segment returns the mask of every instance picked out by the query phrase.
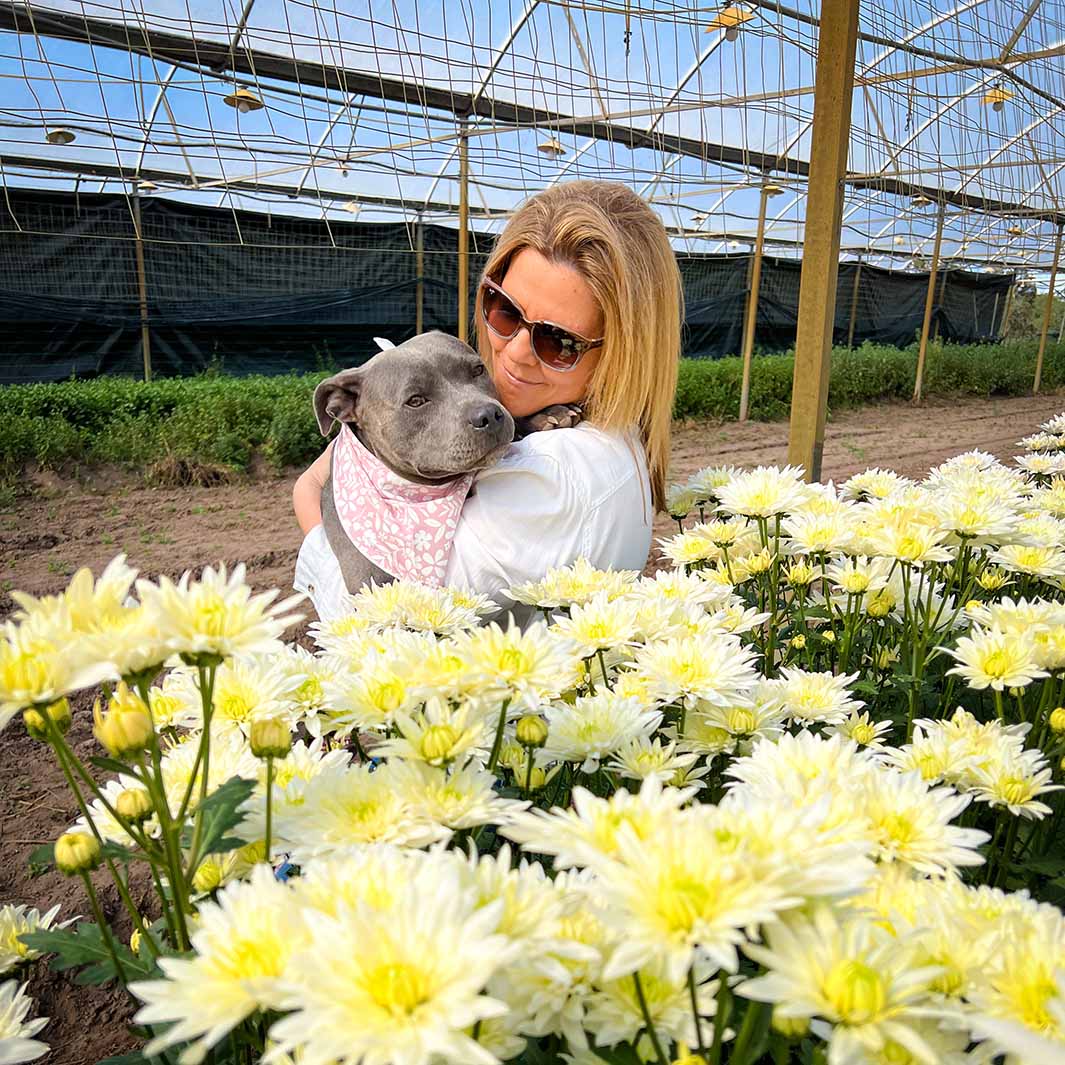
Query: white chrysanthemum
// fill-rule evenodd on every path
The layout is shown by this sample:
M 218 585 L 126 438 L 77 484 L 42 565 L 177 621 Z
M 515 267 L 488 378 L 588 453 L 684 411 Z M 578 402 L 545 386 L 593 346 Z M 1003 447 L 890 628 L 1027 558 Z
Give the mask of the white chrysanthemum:
M 1018 524 L 1014 540 L 1017 545 L 1047 548 L 1057 548 L 1065 539 L 1065 523 L 1060 516 L 1050 513 L 1029 512 L 1024 514 Z M 1032 506 L 1045 506 L 1056 503 L 1057 498 L 1046 493 L 1033 496 Z M 1058 490 L 1065 504 L 1065 484 Z
M 471 669 L 481 677 L 481 693 L 496 699 L 508 699 L 512 709 L 535 709 L 544 702 L 557 697 L 575 681 L 579 658 L 568 641 L 550 631 L 541 623 L 535 623 L 523 631 L 512 622 L 505 631 L 494 623 L 463 634 L 456 641 L 458 655 L 470 663 Z
M 19 939 L 22 935 L 41 930 L 47 930 L 53 927 L 64 928 L 70 921 L 55 923 L 55 919 L 60 909 L 58 904 L 42 914 L 37 908 L 29 909 L 24 905 L 5 904 L 0 907 L 0 975 L 4 975 L 16 966 L 31 961 L 40 956 L 40 952 L 30 948 Z
M 1014 508 L 999 500 L 980 496 L 975 492 L 956 491 L 937 494 L 934 498 L 933 507 L 939 519 L 941 529 L 969 542 L 982 544 L 999 543 L 1012 536 L 1017 530 L 1018 516 Z
M 802 511 L 788 516 L 784 524 L 784 530 L 789 540 L 789 551 L 800 554 L 818 554 L 849 550 L 854 543 L 855 533 L 855 521 L 847 512 L 822 513 Z
M 787 882 L 787 869 L 752 859 L 746 840 L 723 833 L 713 807 L 695 807 L 664 819 L 651 837 L 640 839 L 630 832 L 618 833 L 615 859 L 596 866 L 607 920 L 615 927 L 620 941 L 604 969 L 604 979 L 616 979 L 653 964 L 662 964 L 667 980 L 683 980 L 691 966 L 701 959 L 734 973 L 738 963 L 736 948 L 745 938 L 745 930 L 774 919 L 780 911 L 801 902 Z
M 697 504 L 697 496 L 695 491 L 687 485 L 672 485 L 667 489 L 666 504 L 666 511 L 672 517 L 678 520 L 686 519 Z
M 687 485 L 701 499 L 707 501 L 714 499 L 720 488 L 729 483 L 738 472 L 733 465 L 722 465 L 703 468 L 690 477 Z
M 890 470 L 872 468 L 851 477 L 842 484 L 840 490 L 843 497 L 860 501 L 872 498 L 883 499 L 893 494 L 900 488 L 913 483 Z
M 634 740 L 652 735 L 662 721 L 662 711 L 643 707 L 637 699 L 620 697 L 609 690 L 593 696 L 578 697 L 573 704 L 561 703 L 547 708 L 548 737 L 545 745 L 539 752 L 539 760 L 579 762 L 584 773 L 597 771 L 601 760 Z
M 301 864 L 317 856 L 331 854 L 360 844 L 383 842 L 419 847 L 449 837 L 450 831 L 426 818 L 402 791 L 396 768 L 404 763 L 387 763 L 376 768 L 366 765 L 349 766 L 345 771 L 316 777 L 307 782 L 303 792 L 303 802 L 278 812 L 276 827 L 278 839 L 287 845 L 293 861 Z
M 31 619 L 20 626 L 6 621 L 0 644 L 0 729 L 6 726 L 16 713 L 31 705 L 52 703 L 73 692 L 116 677 L 117 673 L 110 663 L 85 659 L 71 643 L 69 631 L 56 624 L 39 624 Z
M 334 916 L 307 911 L 310 942 L 290 960 L 286 973 L 288 1015 L 272 1025 L 271 1036 L 287 1051 L 303 1050 L 306 1060 L 352 1065 L 427 1065 L 438 1060 L 494 1065 L 497 1059 L 469 1036 L 476 1022 L 504 1015 L 507 1006 L 483 992 L 494 973 L 512 961 L 519 948 L 495 932 L 502 903 L 494 903 L 472 911 L 468 893 L 459 891 L 455 876 L 441 879 L 433 893 L 409 887 L 387 914 L 368 906 L 344 907 Z
M 958 795 L 949 787 L 932 787 L 917 774 L 904 774 L 889 770 L 879 770 L 864 776 L 854 794 L 857 815 L 868 822 L 879 860 L 901 862 L 926 875 L 949 875 L 959 867 L 979 865 L 985 860 L 976 849 L 990 837 L 984 832 L 950 824 L 971 803 L 971 795 Z
M 143 1052 L 150 1057 L 171 1046 L 191 1040 L 196 1040 L 181 1056 L 183 1065 L 195 1065 L 238 1024 L 259 1009 L 277 1009 L 283 1004 L 282 979 L 286 977 L 293 953 L 301 948 L 307 936 L 302 912 L 294 903 L 292 888 L 276 880 L 269 866 L 258 865 L 248 881 L 237 881 L 223 888 L 215 901 L 201 904 L 191 940 L 194 954 L 191 958 L 161 957 L 158 964 L 166 979 L 132 983 L 129 989 L 145 1003 L 134 1018 L 139 1024 L 154 1025 L 170 1023 L 170 1027 L 150 1041 Z
M 729 603 L 709 616 L 699 630 L 691 635 L 699 635 L 703 632 L 719 632 L 737 635 L 755 630 L 770 618 L 771 614 L 747 607 L 740 597 L 734 596 Z
M 696 566 L 719 559 L 722 555 L 721 549 L 713 544 L 711 540 L 699 528 L 672 536 L 657 541 L 662 554 L 676 567 Z
M 699 605 L 705 609 L 709 609 L 726 601 L 730 595 L 727 587 L 707 582 L 700 574 L 686 574 L 675 571 L 661 570 L 650 577 L 643 577 L 632 585 L 626 597 L 630 602 L 656 602 L 679 606 Z
M 297 594 L 275 603 L 277 589 L 254 595 L 246 583 L 244 564 L 238 564 L 228 576 L 225 566 L 205 567 L 199 579 L 194 580 L 187 570 L 176 585 L 163 575 L 157 584 L 138 579 L 136 586 L 140 601 L 155 615 L 164 641 L 171 651 L 190 656 L 206 655 L 225 656 L 236 654 L 273 653 L 281 649 L 280 635 L 303 615 L 286 613 L 306 597 Z
M 732 635 L 709 633 L 694 637 L 666 640 L 638 650 L 633 667 L 636 672 L 646 678 L 657 691 L 662 702 L 683 702 L 690 706 L 699 701 L 720 705 L 733 705 L 743 701 L 743 695 L 757 680 L 758 674 L 752 665 L 756 653 Z
M 203 768 L 202 762 L 196 766 L 200 737 L 191 737 L 164 753 L 162 761 L 162 776 L 165 793 L 172 813 L 177 813 L 186 794 L 190 795 L 188 810 L 194 812 L 199 802 Z M 211 794 L 233 776 L 255 780 L 261 765 L 239 733 L 235 731 L 211 737 L 209 766 L 207 776 L 207 795 Z M 194 782 L 192 778 L 194 766 L 196 770 Z
M 313 736 L 321 735 L 323 721 L 318 715 L 325 709 L 325 684 L 334 678 L 340 667 L 336 659 L 327 655 L 316 655 L 298 645 L 286 645 L 286 654 L 280 655 L 276 665 L 286 675 L 294 679 L 295 686 L 288 695 L 299 717 Z
M 793 720 L 806 724 L 838 724 L 862 706 L 861 702 L 852 698 L 847 688 L 858 679 L 858 674 L 835 675 L 830 672 L 810 672 L 792 667 L 783 667 L 780 679 L 765 682 L 765 690 L 776 695 L 782 708 Z
M 723 729 L 732 736 L 749 742 L 759 738 L 778 738 L 782 732 L 786 713 L 781 703 L 779 686 L 765 680 L 760 680 L 751 691 L 750 701 L 732 706 L 716 706 L 709 704 L 698 704 L 694 711 L 689 711 L 688 720 L 701 719 L 708 727 Z M 686 720 L 685 734 L 690 738 Z
M 295 709 L 292 697 L 299 684 L 299 677 L 282 669 L 276 661 L 258 656 L 244 656 L 222 662 L 216 671 L 212 693 L 211 733 L 238 732 L 247 737 L 253 721 L 279 717 L 295 725 Z M 203 703 L 196 673 L 190 670 L 177 670 L 171 675 L 175 681 L 169 692 L 180 699 L 183 709 L 173 723 L 196 731 L 203 728 Z
M 482 614 L 496 608 L 488 606 L 485 597 L 470 597 L 468 593 L 457 593 L 449 587 L 434 588 L 404 580 L 398 580 L 387 584 L 379 585 L 372 581 L 351 597 L 351 609 L 357 616 L 375 628 L 402 628 L 419 632 L 434 633 L 441 636 L 451 635 L 478 625 Z
M 770 971 L 740 985 L 737 993 L 752 999 L 773 1003 L 779 1017 L 810 1021 L 814 1034 L 828 1041 L 830 1062 L 868 1062 L 892 1060 L 889 1051 L 894 1048 L 895 1061 L 911 1060 L 936 1065 L 938 1058 L 920 1036 L 916 1023 L 922 1016 L 926 989 L 937 969 L 915 965 L 916 940 L 895 936 L 858 915 L 839 917 L 827 908 L 819 908 L 811 914 L 786 918 L 767 929 L 767 945 L 748 944 L 744 950 Z
M 535 606 L 542 609 L 561 608 L 583 604 L 596 595 L 605 592 L 610 599 L 624 594 L 628 587 L 639 575 L 636 571 L 598 570 L 582 557 L 570 566 L 550 569 L 542 580 L 512 587 L 503 592 L 514 601 Z
M 1021 573 L 1046 578 L 1065 578 L 1065 551 L 1056 546 L 1046 545 L 1005 544 L 991 555 L 991 561 L 1009 572 Z
M 654 776 L 665 785 L 681 774 L 686 780 L 694 780 L 706 774 L 708 767 L 692 770 L 699 756 L 693 752 L 680 750 L 675 742 L 663 744 L 661 738 L 640 737 L 619 748 L 607 768 L 618 773 L 625 779 L 642 780 Z
M 1004 632 L 994 628 L 986 630 L 974 626 L 971 636 L 959 637 L 956 648 L 943 649 L 959 663 L 947 672 L 961 676 L 969 686 L 977 690 L 989 688 L 999 692 L 1012 687 L 1023 687 L 1048 674 L 1037 666 L 1034 641 L 1030 634 L 1019 632 Z
M 724 512 L 750 517 L 770 517 L 798 509 L 807 498 L 808 490 L 804 482 L 803 471 L 797 467 L 787 466 L 782 469 L 777 467 L 759 467 L 754 470 L 737 473 L 730 481 L 719 488 L 716 495 Z
M 555 619 L 553 628 L 576 647 L 581 657 L 588 657 L 600 651 L 619 650 L 634 642 L 637 632 L 636 605 L 623 599 L 610 600 L 605 593 L 599 593 L 583 605 L 576 605 L 571 608 L 568 616 L 562 615 Z
M 483 714 L 468 702 L 457 706 L 439 698 L 429 698 L 421 710 L 410 713 L 398 713 L 395 718 L 395 726 L 399 733 L 398 737 L 385 740 L 375 750 L 376 756 L 419 761 L 435 766 L 465 761 L 471 757 L 486 761 L 492 738 Z
M 831 731 L 855 742 L 861 747 L 879 751 L 884 748 L 883 738 L 891 733 L 892 722 L 888 720 L 878 722 L 873 720 L 868 712 L 861 713 L 855 708 L 846 719 L 837 723 L 831 727 Z
M 1052 771 L 1043 753 L 1038 750 L 1005 750 L 1002 757 L 973 766 L 971 787 L 976 800 L 985 802 L 994 807 L 1005 807 L 1012 815 L 1030 819 L 1040 819 L 1052 813 L 1051 807 L 1040 801 L 1038 797 L 1063 788 L 1051 783 Z
M 421 762 L 410 761 L 391 764 L 390 783 L 415 817 L 454 831 L 502 821 L 512 813 L 526 808 L 527 802 L 505 798 L 492 789 L 497 781 L 493 774 L 474 764 L 459 768 L 436 768 Z
M 15 980 L 9 980 L 0 985 L 0 1061 L 5 1065 L 17 1065 L 38 1059 L 49 1051 L 49 1045 L 32 1038 L 47 1025 L 49 1018 L 37 1018 L 31 1021 L 25 1020 L 34 1002 L 26 994 L 26 984 L 19 985 Z
M 951 551 L 942 543 L 947 535 L 945 531 L 904 519 L 884 522 L 871 531 L 868 537 L 869 553 L 901 561 L 917 567 L 933 562 L 946 562 L 952 559 Z
M 510 816 L 499 831 L 502 835 L 521 844 L 530 852 L 554 855 L 556 868 L 593 865 L 616 855 L 621 832 L 631 833 L 638 839 L 649 838 L 682 806 L 692 798 L 697 788 L 665 788 L 654 777 L 645 779 L 637 795 L 620 789 L 608 799 L 600 798 L 579 786 L 573 790 L 572 809 L 532 810 Z
M 886 558 L 869 558 L 862 554 L 855 557 L 837 560 L 827 567 L 825 575 L 837 591 L 845 595 L 857 595 L 879 591 L 886 586 L 890 574 L 891 564 Z
M 1053 476 L 1065 472 L 1065 454 L 1058 453 L 1050 454 L 1042 454 L 1037 453 L 1021 456 L 1016 456 L 1014 460 L 1019 468 L 1030 474 L 1047 477 Z

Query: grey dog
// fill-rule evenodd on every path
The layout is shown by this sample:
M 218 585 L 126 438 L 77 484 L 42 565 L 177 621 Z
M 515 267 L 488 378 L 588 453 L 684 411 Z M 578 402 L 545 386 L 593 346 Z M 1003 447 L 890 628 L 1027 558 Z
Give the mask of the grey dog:
M 469 345 L 440 331 L 422 334 L 377 354 L 361 366 L 342 371 L 318 384 L 314 394 L 314 408 L 322 436 L 329 436 L 334 421 L 340 424 L 340 432 L 354 432 L 364 447 L 398 476 L 418 484 L 439 484 L 496 463 L 516 436 L 546 429 L 576 425 L 582 416 L 580 406 L 558 404 L 517 423 L 501 404 L 483 362 Z M 336 556 L 348 591 L 356 591 L 371 580 L 384 584 L 395 578 L 361 555 L 344 532 L 334 504 L 331 473 L 322 490 L 322 518 L 327 541 Z

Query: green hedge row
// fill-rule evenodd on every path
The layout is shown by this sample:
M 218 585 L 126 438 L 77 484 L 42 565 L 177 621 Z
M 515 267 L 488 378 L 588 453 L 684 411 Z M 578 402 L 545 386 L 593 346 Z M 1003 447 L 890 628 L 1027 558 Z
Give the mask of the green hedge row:
M 27 461 L 43 465 L 116 463 L 142 469 L 172 460 L 246 470 L 253 454 L 260 451 L 276 467 L 306 464 L 320 452 L 322 442 L 313 420 L 310 397 L 322 373 L 268 377 L 229 378 L 217 375 L 142 382 L 124 377 L 0 387 L 0 479 L 13 477 Z M 1021 395 L 1031 390 L 1036 351 L 1034 340 L 993 346 L 933 344 L 928 351 L 924 394 Z M 868 344 L 853 350 L 838 348 L 833 353 L 829 401 L 834 410 L 887 399 L 908 399 L 912 392 L 917 355 L 915 346 L 903 349 Z M 741 369 L 737 357 L 711 361 L 683 361 L 674 405 L 677 418 L 735 418 L 739 400 Z M 751 416 L 765 421 L 787 417 L 794 359 L 790 354 L 757 356 L 752 367 Z M 1048 391 L 1065 385 L 1065 344 L 1049 344 L 1042 378 Z

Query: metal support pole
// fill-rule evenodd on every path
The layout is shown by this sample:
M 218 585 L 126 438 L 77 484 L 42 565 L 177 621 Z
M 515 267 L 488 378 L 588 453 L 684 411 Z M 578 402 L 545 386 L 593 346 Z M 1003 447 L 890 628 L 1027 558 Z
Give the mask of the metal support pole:
M 863 263 L 859 257 L 856 266 L 852 290 L 849 320 L 847 345 L 849 349 L 853 349 L 854 345 L 854 335 L 856 323 L 856 315 L 860 286 L 860 282 Z
M 152 375 L 149 324 L 141 215 L 138 193 L 134 191 L 131 195 L 135 229 L 135 256 L 138 285 L 139 307 L 144 381 L 151 382 Z
M 945 306 L 945 292 L 948 276 L 948 270 L 943 270 L 941 279 L 940 288 L 936 305 L 941 311 Z M 939 340 L 942 313 L 936 315 L 933 334 L 933 340 Z
M 1044 313 L 1036 364 L 1033 388 L 1033 394 L 1038 394 L 1041 384 L 1042 372 L 1048 332 L 1053 309 L 1054 295 L 1062 245 L 1063 226 L 1059 226 L 1050 276 L 1046 304 Z
M 755 244 L 752 255 L 750 279 L 745 318 L 742 354 L 743 359 L 740 402 L 738 420 L 743 423 L 748 418 L 751 366 L 757 321 L 757 314 L 764 241 L 764 232 L 768 198 L 769 194 L 763 186 L 760 195 L 760 202 Z
M 803 467 L 809 480 L 820 478 L 835 311 L 844 178 L 848 155 L 859 0 L 825 0 L 821 7 L 803 259 L 801 277 L 789 436 L 789 462 Z
M 468 340 L 469 314 L 469 238 L 468 225 L 469 209 L 468 194 L 469 160 L 468 116 L 462 116 L 460 120 L 459 161 L 459 222 L 458 247 L 458 336 L 464 343 Z
M 415 313 L 416 317 L 415 328 L 416 335 L 424 332 L 424 225 L 420 217 L 415 224 L 416 285 L 415 302 Z
M 923 378 L 935 296 L 935 290 L 945 215 L 945 202 L 941 202 L 938 209 L 936 230 L 932 255 L 920 341 L 913 397 L 913 402 L 920 402 L 922 394 Z
M 1063 335 L 1065 332 L 1065 312 L 1063 312 L 1062 318 L 1059 327 L 1057 338 L 1058 343 L 1062 342 Z
M 1000 297 L 1000 293 L 996 291 L 993 307 L 989 332 L 989 337 L 993 338 L 995 335 L 995 329 Z M 974 321 L 976 321 L 975 298 L 974 293 Z

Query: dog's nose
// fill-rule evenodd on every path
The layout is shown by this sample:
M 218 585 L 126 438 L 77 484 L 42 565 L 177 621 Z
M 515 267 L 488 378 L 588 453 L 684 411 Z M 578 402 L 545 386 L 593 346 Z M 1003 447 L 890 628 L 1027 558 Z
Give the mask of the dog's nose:
M 475 410 L 470 417 L 470 423 L 474 429 L 485 430 L 503 421 L 503 409 L 498 405 L 493 404 L 484 406 Z

